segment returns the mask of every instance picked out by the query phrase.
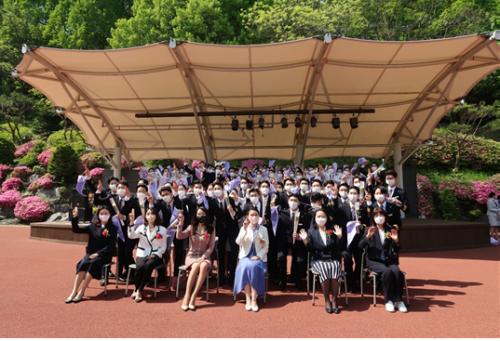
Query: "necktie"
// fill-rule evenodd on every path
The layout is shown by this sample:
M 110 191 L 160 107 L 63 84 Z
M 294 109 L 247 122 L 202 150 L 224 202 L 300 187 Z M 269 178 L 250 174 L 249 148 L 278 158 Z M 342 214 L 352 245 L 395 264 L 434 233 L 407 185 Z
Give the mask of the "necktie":
M 355 207 L 353 206 L 351 206 L 351 210 L 352 220 L 356 220 L 356 216 Z

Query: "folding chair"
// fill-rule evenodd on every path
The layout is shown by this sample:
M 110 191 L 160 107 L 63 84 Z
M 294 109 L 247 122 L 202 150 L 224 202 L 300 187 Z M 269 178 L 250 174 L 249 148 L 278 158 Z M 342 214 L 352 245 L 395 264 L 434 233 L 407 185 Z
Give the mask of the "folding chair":
M 319 273 L 315 271 L 310 266 L 310 251 L 307 254 L 307 295 L 310 296 L 310 273 L 313 277 L 312 280 L 313 284 L 312 293 L 312 305 L 315 306 L 315 296 L 316 282 L 319 277 Z M 342 283 L 343 281 L 345 293 L 344 296 L 346 305 L 348 305 L 347 284 L 347 274 L 342 268 L 341 274 L 338 280 L 339 280 L 338 294 L 340 297 L 341 291 Z M 342 265 L 343 268 L 343 262 Z

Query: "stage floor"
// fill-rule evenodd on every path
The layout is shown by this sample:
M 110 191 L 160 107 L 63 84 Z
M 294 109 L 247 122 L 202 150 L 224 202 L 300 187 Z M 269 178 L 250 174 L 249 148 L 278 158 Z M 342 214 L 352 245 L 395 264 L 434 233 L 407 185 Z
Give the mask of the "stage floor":
M 92 281 L 86 297 L 93 298 L 77 304 L 63 304 L 73 282 L 75 265 L 85 252 L 82 245 L 30 239 L 30 229 L 26 227 L 0 227 L 0 264 L 1 282 L 0 337 L 383 337 L 500 337 L 498 317 L 500 309 L 499 271 L 500 247 L 495 247 L 450 251 L 407 253 L 401 257 L 401 268 L 408 273 L 411 302 L 408 314 L 385 312 L 380 296 L 376 307 L 371 306 L 371 297 L 350 294 L 349 306 L 344 306 L 340 315 L 325 313 L 322 298 L 318 295 L 315 307 L 304 293 L 291 290 L 284 293 L 270 289 L 267 302 L 259 313 L 246 312 L 242 300 L 234 304 L 229 289 L 225 287 L 218 296 L 213 289 L 210 303 L 200 299 L 197 312 L 182 312 L 173 292 L 162 291 L 156 300 L 151 298 L 138 304 L 124 296 L 124 284 L 115 289 L 112 284 L 107 298 L 103 296 L 97 281 Z

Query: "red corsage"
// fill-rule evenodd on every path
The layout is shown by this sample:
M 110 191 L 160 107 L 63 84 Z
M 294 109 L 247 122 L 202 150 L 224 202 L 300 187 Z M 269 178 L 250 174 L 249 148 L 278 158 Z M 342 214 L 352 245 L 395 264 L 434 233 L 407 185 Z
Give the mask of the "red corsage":
M 109 235 L 109 231 L 107 229 L 103 229 L 101 235 L 104 237 L 108 237 Z
M 156 239 L 161 239 L 164 237 L 161 235 L 162 234 L 158 232 L 156 235 Z
M 326 235 L 331 236 L 334 232 L 334 230 L 330 229 L 329 229 L 325 231 Z
M 202 235 L 204 240 L 209 240 L 209 234 L 210 233 L 206 232 Z

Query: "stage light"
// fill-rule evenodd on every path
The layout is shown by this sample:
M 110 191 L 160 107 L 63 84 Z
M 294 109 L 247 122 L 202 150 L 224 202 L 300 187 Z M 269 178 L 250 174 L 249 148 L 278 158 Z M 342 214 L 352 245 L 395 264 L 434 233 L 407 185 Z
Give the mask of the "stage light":
M 302 121 L 300 117 L 298 115 L 295 119 L 295 126 L 296 128 L 300 128 L 302 125 Z
M 356 117 L 351 117 L 350 119 L 350 123 L 351 129 L 355 129 L 358 128 L 358 118 Z
M 312 116 L 310 122 L 311 127 L 313 127 L 313 128 L 317 126 L 317 118 L 314 116 Z
M 333 117 L 331 121 L 332 127 L 335 129 L 339 129 L 340 127 L 340 118 L 336 117 Z
M 247 130 L 253 130 L 253 120 L 250 116 L 246 121 L 245 126 Z
M 260 129 L 264 129 L 265 125 L 265 120 L 263 116 L 261 115 L 258 121 L 258 125 Z
M 60 115 L 64 114 L 65 110 L 63 107 L 58 106 L 54 109 L 56 109 L 56 113 L 59 115 Z
M 236 120 L 236 116 L 233 116 L 233 118 L 231 122 L 231 128 L 233 131 L 237 131 L 239 128 L 239 122 L 237 118 Z
M 282 128 L 286 128 L 288 127 L 288 123 L 287 118 L 283 116 L 281 119 L 281 126 Z

